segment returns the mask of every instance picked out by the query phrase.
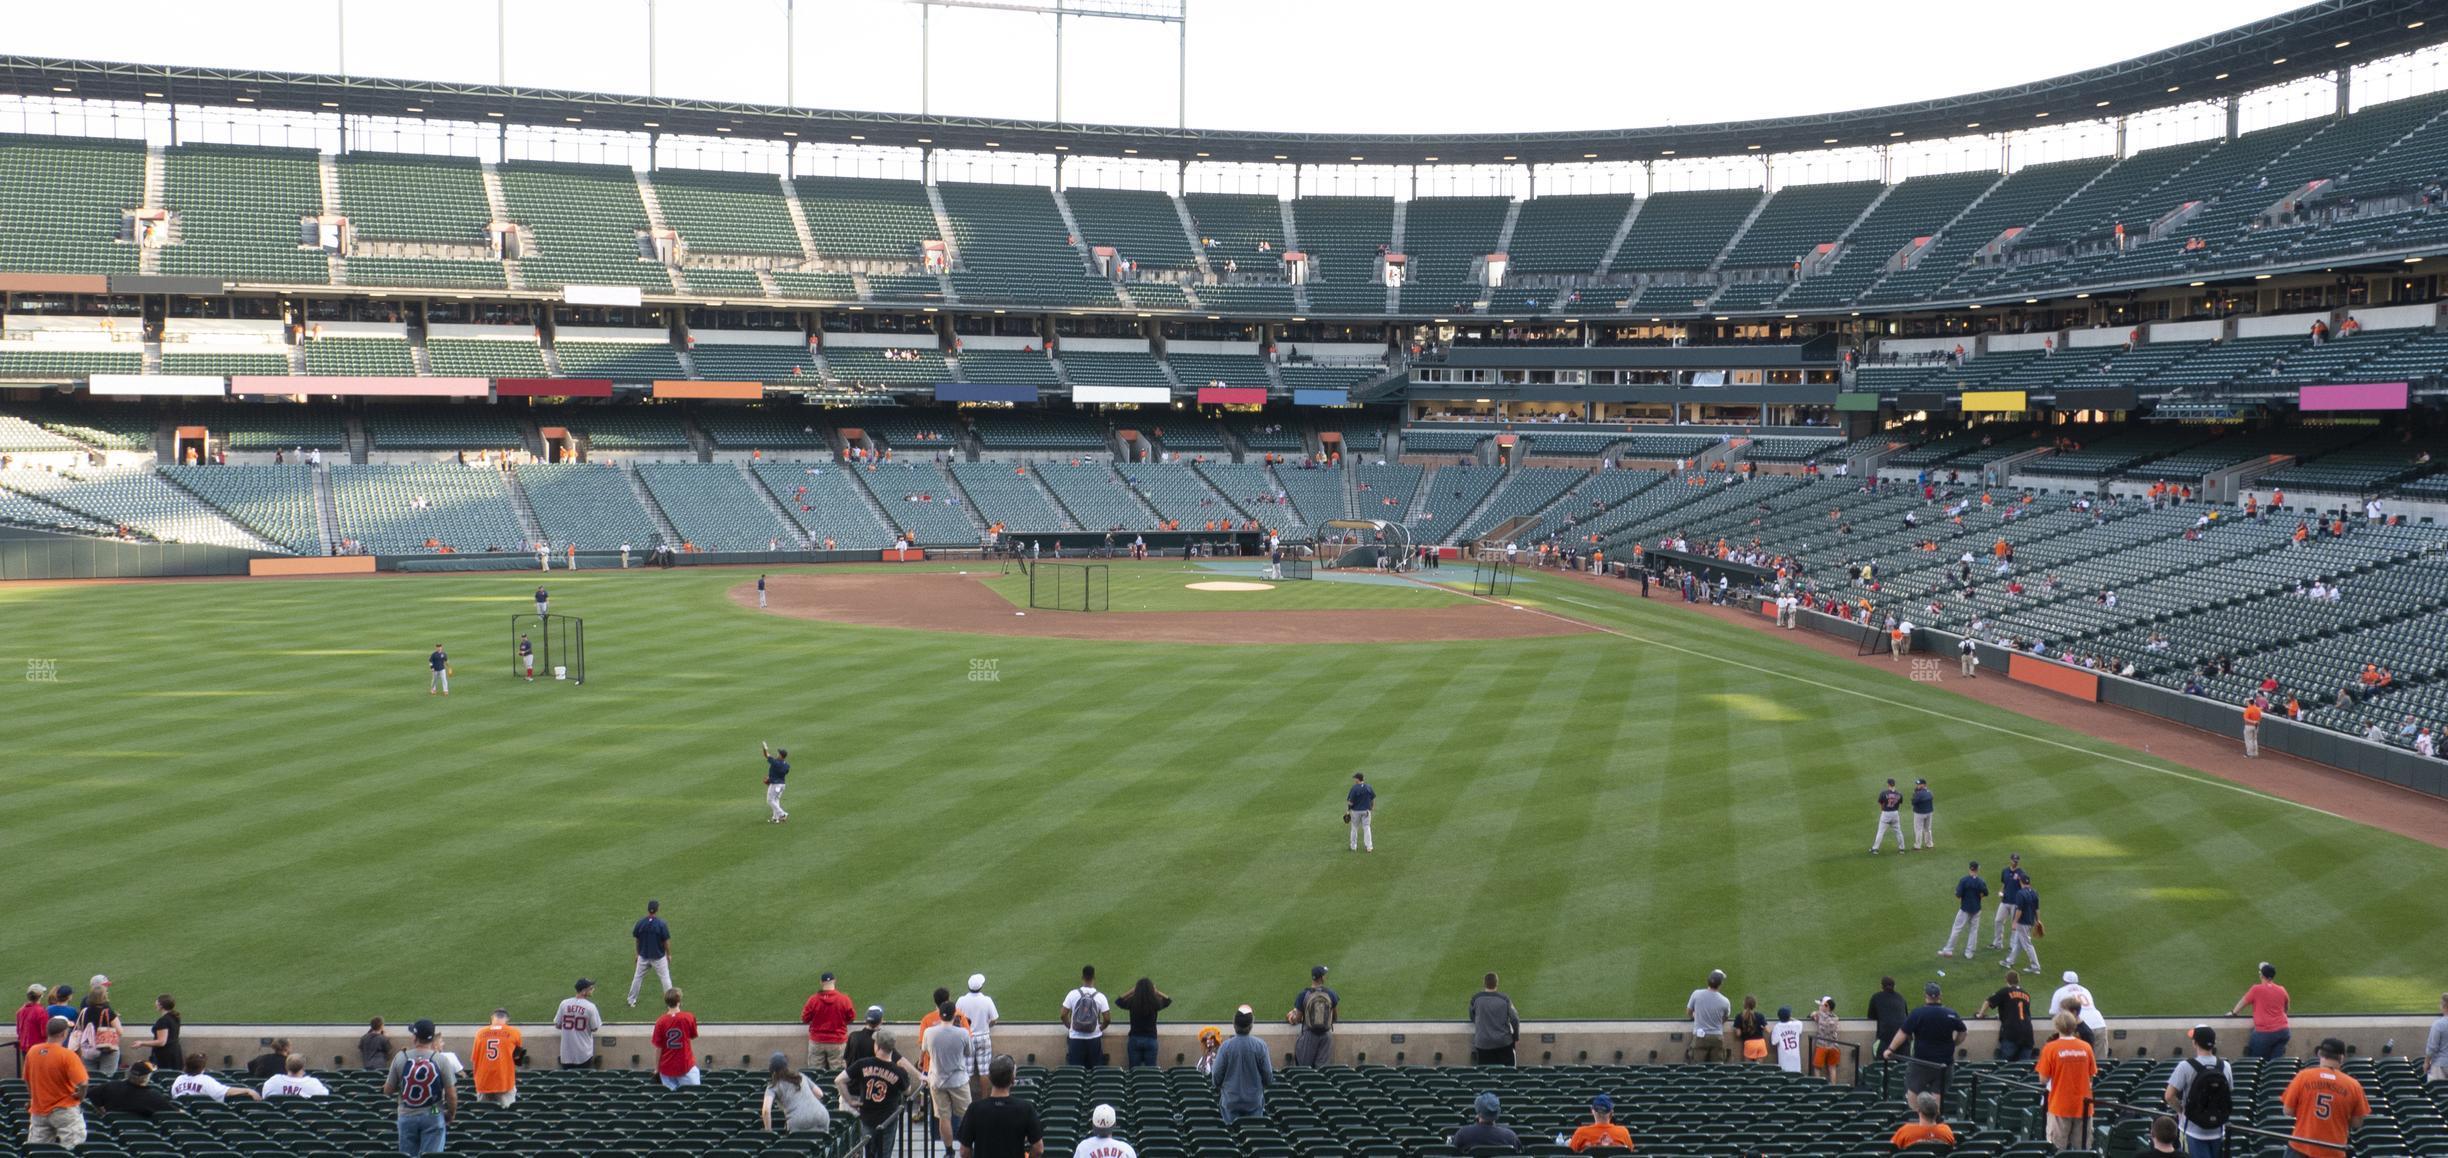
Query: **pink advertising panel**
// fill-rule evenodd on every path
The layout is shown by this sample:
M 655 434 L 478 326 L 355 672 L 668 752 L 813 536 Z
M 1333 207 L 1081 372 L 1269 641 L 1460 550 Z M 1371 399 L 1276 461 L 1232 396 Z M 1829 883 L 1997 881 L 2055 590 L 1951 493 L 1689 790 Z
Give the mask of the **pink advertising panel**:
M 2299 408 L 2306 411 L 2371 410 L 2406 410 L 2409 404 L 2409 384 L 2404 382 L 2350 384 L 2306 386 L 2301 388 Z
M 330 395 L 396 397 L 488 397 L 490 382 L 484 378 L 432 377 L 363 377 L 299 375 L 295 376 L 240 376 L 231 378 L 231 393 L 242 395 Z

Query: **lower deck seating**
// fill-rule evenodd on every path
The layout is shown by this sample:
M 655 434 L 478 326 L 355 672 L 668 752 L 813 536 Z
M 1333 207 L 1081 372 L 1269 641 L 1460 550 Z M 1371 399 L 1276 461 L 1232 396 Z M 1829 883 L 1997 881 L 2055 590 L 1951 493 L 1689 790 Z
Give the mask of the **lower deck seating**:
M 859 483 L 837 464 L 827 463 L 762 463 L 753 468 L 778 503 L 806 532 L 817 549 L 872 550 L 891 546 L 898 532 L 884 523 L 859 493 Z
M 279 466 L 228 467 L 214 466 L 166 466 L 159 468 L 164 479 L 195 495 L 239 524 L 299 554 L 324 554 L 318 526 L 310 467 L 292 464 Z
M 338 464 L 328 467 L 338 530 L 342 538 L 356 540 L 374 554 L 420 554 L 447 548 L 461 554 L 522 551 L 529 539 L 521 528 L 501 472 L 497 468 L 450 465 L 366 465 Z
M 164 542 L 197 543 L 259 550 L 267 545 L 264 539 L 209 507 L 191 494 L 165 481 L 152 467 L 62 470 L 0 470 L 0 488 L 17 491 L 108 525 L 124 525 L 149 538 Z
M 647 463 L 637 466 L 638 474 L 686 546 L 702 551 L 765 551 L 777 543 L 796 548 L 798 542 L 791 530 L 780 523 L 736 465 L 729 463 Z
M 979 524 L 973 521 L 968 506 L 939 466 L 931 462 L 899 460 L 864 465 L 859 476 L 889 520 L 921 547 L 975 547 L 981 540 Z
M 514 468 L 540 526 L 555 549 L 573 545 L 582 551 L 604 551 L 626 544 L 643 551 L 661 538 L 651 517 L 640 504 L 626 472 L 605 464 L 564 463 L 560 464 L 524 464 Z
M 950 464 L 951 472 L 982 518 L 992 524 L 999 523 L 1011 534 L 1047 533 L 1072 529 L 1030 475 L 1028 466 L 997 462 L 957 463 Z

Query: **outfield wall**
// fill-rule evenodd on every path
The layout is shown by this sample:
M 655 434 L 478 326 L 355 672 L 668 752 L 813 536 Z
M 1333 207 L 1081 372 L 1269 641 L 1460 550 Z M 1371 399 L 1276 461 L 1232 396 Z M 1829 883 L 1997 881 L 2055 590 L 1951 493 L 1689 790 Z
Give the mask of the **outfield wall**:
M 1976 644 L 1982 672 L 2015 678 L 2059 692 L 2235 739 L 2241 759 L 2241 706 L 2184 694 L 2149 683 L 2104 672 L 2079 672 L 2086 680 L 2037 678 L 2036 666 L 2077 674 L 2066 666 L 1984 642 Z M 2262 747 L 2437 797 L 2448 798 L 2448 762 L 2425 758 L 2412 751 L 2366 741 L 2357 736 L 2294 722 L 2273 714 L 2263 720 Z M 1952 665 L 1962 635 L 1917 628 L 1912 645 L 1916 652 Z M 1862 625 L 1822 613 L 1802 611 L 1798 622 L 1812 630 L 1852 642 L 1861 639 Z M 2089 695 L 2074 694 L 2076 687 L 2091 687 Z
M 1685 1062 L 1691 1042 L 1688 1020 L 1646 1020 L 1525 1022 L 1517 1056 L 1521 1065 L 1664 1064 Z M 222 1026 L 189 1024 L 181 1037 L 188 1050 L 205 1052 L 213 1069 L 240 1069 L 275 1037 L 287 1037 L 313 1068 L 355 1069 L 362 1024 Z M 1346 1022 L 1336 1030 L 1336 1063 L 1444 1067 L 1469 1064 L 1471 1026 L 1456 1022 Z M 776 1049 L 803 1063 L 807 1036 L 798 1023 L 705 1024 L 695 1047 L 705 1067 L 761 1070 Z M 2295 1017 L 2290 1052 L 2304 1056 L 2322 1037 L 2337 1036 L 2362 1055 L 2380 1055 L 2393 1040 L 2404 1051 L 2419 1053 L 2431 1016 Z M 2240 1055 L 2249 1020 L 2216 1016 L 2208 1018 L 2110 1018 L 2106 1056 L 2163 1058 L 2189 1051 L 2186 1034 L 2205 1022 L 2221 1029 L 2228 1055 Z M 1060 1066 L 1066 1051 L 1066 1032 L 1060 1024 L 1002 1022 L 994 1029 L 994 1048 L 1026 1065 Z M 598 1050 L 607 1068 L 645 1070 L 654 1064 L 647 1022 L 609 1023 L 598 1036 Z M 1204 1023 L 1186 1019 L 1163 1025 L 1157 1055 L 1165 1066 L 1191 1065 L 1199 1054 L 1195 1036 Z M 1964 968 L 1976 978 L 1950 1004 L 1969 1011 L 2000 982 L 1986 963 Z M 1997 1021 L 1972 1020 L 1963 1056 L 1983 1060 L 1995 1055 Z M 1291 1065 L 1295 1028 L 1277 1022 L 1256 1027 L 1282 1067 Z M 528 1036 L 529 1052 L 549 1065 L 555 1038 L 545 1020 L 515 1021 Z M 1840 1033 L 1869 1059 L 1874 1027 L 1867 1019 L 1846 1019 Z M 464 1050 L 480 1023 L 444 1024 L 443 1047 Z M 1105 1035 L 1105 1047 L 1112 1065 L 1121 1065 L 1125 1035 L 1119 1028 Z M 906 1048 L 917 1039 L 915 1023 L 888 1022 Z M 406 1047 L 403 1025 L 389 1027 L 395 1041 Z M 618 1006 L 619 998 L 599 996 L 598 1004 Z
M 137 542 L 9 527 L 0 533 L 0 580 L 48 580 L 245 576 L 253 559 L 279 556 L 216 545 Z

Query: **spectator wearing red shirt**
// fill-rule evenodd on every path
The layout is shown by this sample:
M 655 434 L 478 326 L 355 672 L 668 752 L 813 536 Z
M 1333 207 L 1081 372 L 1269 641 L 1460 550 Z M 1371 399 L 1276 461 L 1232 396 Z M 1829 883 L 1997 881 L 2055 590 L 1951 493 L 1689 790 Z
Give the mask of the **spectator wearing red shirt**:
M 835 973 L 827 971 L 820 977 L 820 989 L 810 997 L 804 1006 L 801 1017 L 809 1032 L 808 1067 L 826 1074 L 842 1070 L 850 1023 L 856 1018 L 854 1003 L 847 995 L 837 989 Z
M 656 1071 L 665 1088 L 673 1090 L 701 1084 L 701 1077 L 691 1044 L 698 1035 L 697 1019 L 681 1009 L 683 994 L 678 987 L 666 989 L 664 997 L 667 1012 L 655 1022 L 652 1033 L 657 1056 Z
M 2276 971 L 2273 964 L 2263 961 L 2259 966 L 2260 980 L 2247 990 L 2231 1010 L 2231 1016 L 2239 1016 L 2247 1007 L 2251 1007 L 2253 1027 L 2245 1051 L 2247 1057 L 2268 1059 L 2283 1057 L 2290 1038 L 2288 1010 L 2290 1002 L 2288 991 L 2275 982 Z
M 50 1015 L 46 1003 L 46 987 L 39 983 L 28 986 L 26 1003 L 16 1012 L 15 1029 L 16 1037 L 15 1042 L 20 1058 L 19 1072 L 23 1073 L 24 1058 L 28 1052 L 45 1041 L 45 1032 Z

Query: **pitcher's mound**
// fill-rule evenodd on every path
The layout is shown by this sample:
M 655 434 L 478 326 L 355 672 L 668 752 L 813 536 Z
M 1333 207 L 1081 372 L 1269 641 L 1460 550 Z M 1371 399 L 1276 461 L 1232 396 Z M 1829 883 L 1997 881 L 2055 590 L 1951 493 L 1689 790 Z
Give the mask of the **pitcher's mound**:
M 1275 589 L 1273 584 L 1256 582 L 1216 580 L 1193 582 L 1184 585 L 1187 589 L 1201 591 L 1234 592 L 1269 591 Z
M 770 580 L 770 614 L 859 625 L 1014 636 L 1193 644 L 1379 643 L 1514 638 L 1579 634 L 1594 629 L 1562 619 L 1518 614 L 1508 607 L 1482 603 L 1411 609 L 1239 610 L 1080 613 L 1048 610 L 1015 617 L 1013 605 L 974 577 L 941 572 L 779 575 Z M 757 602 L 753 582 L 744 582 L 727 593 L 735 604 L 753 609 Z

